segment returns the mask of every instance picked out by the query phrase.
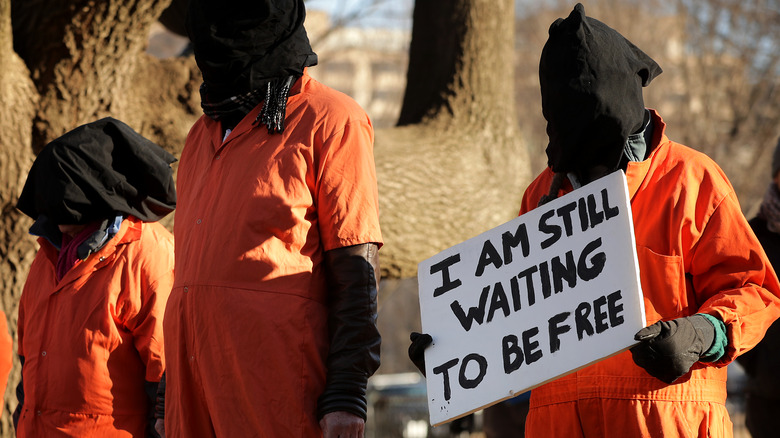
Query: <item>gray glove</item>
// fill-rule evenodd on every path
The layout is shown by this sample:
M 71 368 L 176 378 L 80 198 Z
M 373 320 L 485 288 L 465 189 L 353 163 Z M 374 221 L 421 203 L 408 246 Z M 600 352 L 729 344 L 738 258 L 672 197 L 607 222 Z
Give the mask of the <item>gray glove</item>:
M 712 345 L 715 337 L 715 327 L 703 316 L 698 314 L 688 317 L 684 317 L 668 321 L 661 321 L 644 328 L 635 334 L 635 340 L 641 342 L 630 350 L 635 363 L 646 370 L 649 374 L 669 384 L 686 374 L 690 369 Z

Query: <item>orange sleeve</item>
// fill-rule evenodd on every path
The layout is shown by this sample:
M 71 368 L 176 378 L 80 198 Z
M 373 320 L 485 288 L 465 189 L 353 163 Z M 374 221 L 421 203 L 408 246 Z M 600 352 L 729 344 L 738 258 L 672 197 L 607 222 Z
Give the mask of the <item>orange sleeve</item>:
M 134 345 L 146 367 L 146 381 L 153 382 L 159 381 L 165 369 L 163 326 L 163 317 L 168 298 L 172 289 L 174 277 L 173 266 L 173 242 L 166 236 L 158 235 L 156 240 L 148 239 L 141 239 L 147 243 L 140 250 L 145 252 L 142 256 L 143 262 L 139 264 L 141 270 L 139 291 L 124 296 L 124 307 L 128 309 L 123 324 L 126 329 L 132 332 Z M 143 226 L 150 227 L 151 223 Z
M 373 152 L 373 129 L 367 119 L 363 121 L 349 121 L 342 130 L 333 134 L 325 140 L 321 148 L 316 189 L 318 217 L 321 238 L 325 250 L 365 243 L 378 243 L 381 247 L 382 239 L 379 224 L 377 182 Z
M 151 284 L 147 285 L 146 290 L 142 292 L 142 307 L 132 322 L 134 325 L 132 329 L 135 347 L 146 366 L 146 381 L 153 382 L 159 382 L 165 369 L 163 326 L 163 317 L 166 303 L 173 285 L 173 272 L 169 273 Z
M 731 192 L 714 211 L 694 249 L 689 268 L 694 290 L 702 303 L 698 311 L 719 317 L 726 325 L 728 334 L 728 344 L 725 357 L 718 363 L 727 363 L 759 342 L 772 322 L 780 316 L 780 283 L 761 246 L 743 215 L 733 192 Z

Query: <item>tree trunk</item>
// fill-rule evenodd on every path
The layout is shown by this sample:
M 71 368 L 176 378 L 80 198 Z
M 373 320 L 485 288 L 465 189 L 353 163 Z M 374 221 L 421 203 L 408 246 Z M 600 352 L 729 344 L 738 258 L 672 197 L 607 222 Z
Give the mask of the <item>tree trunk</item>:
M 0 207 L 2 211 L 0 218 L 0 305 L 13 335 L 16 327 L 18 301 L 29 266 L 35 253 L 34 240 L 26 233 L 31 222 L 15 209 L 16 200 L 34 157 L 30 148 L 32 120 L 38 97 L 28 71 L 23 62 L 13 51 L 10 14 L 11 8 L 10 0 L 0 0 L 0 75 L 0 159 Z M 3 413 L 0 423 L 0 436 L 6 437 L 14 435 L 9 413 L 16 405 L 14 390 L 19 379 L 18 358 L 14 355 L 15 368 L 8 380 Z
M 386 244 L 381 253 L 384 277 L 407 277 L 416 275 L 416 264 L 442 250 L 509 220 L 517 215 L 522 194 L 531 177 L 525 145 L 521 141 L 517 125 L 514 97 L 514 4 L 512 0 L 429 0 L 416 2 L 406 91 L 398 128 L 377 131 L 375 150 L 379 182 L 381 227 Z
M 26 62 L 41 98 L 34 117 L 32 137 L 33 150 L 37 152 L 48 142 L 79 125 L 110 115 L 121 120 L 174 152 L 181 148 L 188 128 L 199 114 L 197 95 L 198 73 L 193 60 L 160 61 L 145 54 L 150 27 L 171 0 L 81 0 L 65 2 L 52 2 L 44 0 L 13 0 L 12 18 L 15 50 Z M 164 134 L 176 130 L 173 139 Z
M 383 337 L 381 374 L 414 370 L 406 356 L 410 331 L 420 331 L 418 294 L 416 279 L 417 263 L 451 246 L 475 236 L 517 216 L 523 191 L 530 181 L 531 175 L 526 146 L 522 141 L 517 125 L 514 95 L 514 0 L 418 0 L 415 7 L 406 92 L 397 128 L 377 130 L 375 148 L 380 200 L 380 219 L 385 245 L 380 252 L 383 278 L 380 294 L 379 327 Z

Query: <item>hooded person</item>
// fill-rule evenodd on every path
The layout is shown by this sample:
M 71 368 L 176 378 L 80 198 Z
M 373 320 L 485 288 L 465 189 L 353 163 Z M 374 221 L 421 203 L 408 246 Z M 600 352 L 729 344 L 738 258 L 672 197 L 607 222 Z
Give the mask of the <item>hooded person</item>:
M 741 211 L 735 192 L 721 169 L 707 156 L 667 138 L 664 122 L 656 111 L 644 107 L 641 89 L 662 71 L 655 62 L 606 24 L 585 15 L 584 7 L 578 3 L 568 17 L 553 22 L 539 64 L 543 116 L 547 119 L 548 165 L 524 192 L 520 214 L 617 170 L 626 174 L 630 198 L 647 326 L 636 334 L 637 346 L 532 390 L 526 426 L 527 437 L 630 437 L 669 436 L 732 437 L 732 427 L 725 404 L 727 364 L 759 342 L 770 324 L 780 316 L 780 284 L 766 256 Z M 425 348 L 432 340 L 428 334 L 413 334 L 409 357 L 418 364 Z
M 158 221 L 176 207 L 176 195 L 171 166 L 176 158 L 117 119 L 106 118 L 79 127 L 48 143 L 34 161 L 16 207 L 35 221 L 29 232 L 37 236 L 40 247 L 32 264 L 20 299 L 18 321 L 18 352 L 22 366 L 22 379 L 17 388 L 18 404 L 13 416 L 17 436 L 140 437 L 154 435 L 153 401 L 164 367 L 162 316 L 173 282 L 173 237 Z
M 584 7 L 579 3 L 568 17 L 553 22 L 539 62 L 543 113 L 548 123 L 548 167 L 527 188 L 522 201 L 521 215 L 546 201 L 619 169 L 627 175 L 646 316 L 649 326 L 636 333 L 636 347 L 533 390 L 526 431 L 529 436 L 701 436 L 732 436 L 732 428 L 725 405 L 727 364 L 759 341 L 771 323 L 780 316 L 780 284 L 765 254 L 742 213 L 734 190 L 721 169 L 703 154 L 668 139 L 664 122 L 656 111 L 643 108 L 642 88 L 662 71 L 655 62 L 617 32 L 601 22 L 585 15 Z
M 192 0 L 189 5 L 187 28 L 204 82 L 200 90 L 204 115 L 190 128 L 176 178 L 179 198 L 175 228 L 177 273 L 165 320 L 168 367 L 163 414 L 167 437 L 261 436 L 332 437 L 362 437 L 367 413 L 366 382 L 379 366 L 380 337 L 376 325 L 378 277 L 377 252 L 382 243 L 379 225 L 372 122 L 352 99 L 315 81 L 306 70 L 317 62 L 303 27 L 305 12 L 303 0 L 263 0 L 255 2 Z
M 262 108 L 255 122 L 266 126 L 270 133 L 283 131 L 287 100 L 292 84 L 302 76 L 304 68 L 318 64 L 318 57 L 311 49 L 304 26 L 305 8 L 302 1 L 290 0 L 258 1 L 247 5 L 244 1 L 219 2 L 207 0 L 190 0 L 187 13 L 186 27 L 193 49 L 196 61 L 204 80 L 200 88 L 201 105 L 205 115 L 220 122 L 227 129 L 234 127 L 247 113 L 263 102 Z

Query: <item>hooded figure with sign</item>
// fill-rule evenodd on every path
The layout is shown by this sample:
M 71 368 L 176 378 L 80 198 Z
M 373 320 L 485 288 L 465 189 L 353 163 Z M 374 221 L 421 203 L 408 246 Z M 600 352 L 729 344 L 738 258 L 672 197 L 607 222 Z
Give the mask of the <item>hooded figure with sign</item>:
M 526 431 L 531 436 L 689 436 L 732 436 L 726 405 L 726 365 L 759 342 L 770 324 L 780 316 L 780 284 L 765 254 L 742 213 L 733 188 L 720 168 L 707 156 L 670 140 L 665 133 L 665 124 L 656 111 L 644 108 L 641 89 L 662 71 L 654 61 L 609 26 L 585 15 L 584 7 L 579 3 L 568 17 L 553 22 L 539 63 L 543 113 L 548 123 L 548 166 L 524 193 L 521 215 L 546 201 L 619 169 L 626 173 L 634 223 L 638 259 L 647 320 L 650 325 L 636 334 L 636 347 L 533 390 Z
M 22 378 L 16 392 L 19 402 L 13 416 L 17 437 L 67 436 L 94 437 L 153 436 L 155 394 L 165 367 L 163 347 L 163 312 L 173 284 L 173 236 L 158 221 L 176 208 L 176 195 L 171 165 L 176 158 L 117 119 L 105 118 L 79 127 L 52 141 L 39 153 L 30 171 L 16 207 L 35 221 L 29 232 L 37 236 L 40 247 L 33 262 L 20 299 L 18 319 L 18 352 L 22 366 Z
M 183 150 L 177 180 L 179 203 L 175 225 L 177 273 L 165 320 L 167 359 L 164 423 L 167 437 L 363 437 L 367 413 L 366 382 L 379 366 L 380 335 L 377 329 L 378 250 L 382 243 L 378 217 L 378 199 L 373 154 L 373 130 L 369 118 L 353 99 L 315 81 L 306 70 L 317 63 L 304 27 L 304 0 L 190 0 L 186 26 L 202 75 L 201 98 L 204 114 L 191 128 Z
M 780 316 L 780 284 L 766 256 L 741 211 L 734 190 L 721 169 L 706 156 L 667 138 L 664 122 L 656 111 L 644 107 L 642 91 L 661 71 L 657 63 L 609 26 L 585 15 L 584 7 L 578 3 L 568 17 L 553 22 L 539 62 L 543 113 L 548 123 L 548 167 L 526 188 L 520 214 L 620 169 L 627 175 L 647 327 L 636 333 L 635 347 L 533 389 L 525 434 L 534 437 L 560 437 L 733 436 L 726 405 L 727 364 L 759 342 L 769 326 Z M 415 334 L 408 353 L 418 365 L 431 336 Z

